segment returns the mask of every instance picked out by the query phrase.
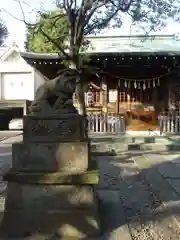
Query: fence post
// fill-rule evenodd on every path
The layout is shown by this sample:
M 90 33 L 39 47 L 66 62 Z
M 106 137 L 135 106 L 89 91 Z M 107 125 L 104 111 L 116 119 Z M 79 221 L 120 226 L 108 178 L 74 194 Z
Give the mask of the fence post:
M 176 133 L 174 134 L 180 133 L 180 111 L 167 111 L 169 112 L 164 112 L 160 113 L 159 117 L 158 118 L 160 130 L 160 134 L 165 133 Z
M 115 115 L 111 114 L 90 114 L 88 117 L 88 130 L 89 132 L 98 133 L 124 133 L 125 131 L 125 118 L 116 114 Z

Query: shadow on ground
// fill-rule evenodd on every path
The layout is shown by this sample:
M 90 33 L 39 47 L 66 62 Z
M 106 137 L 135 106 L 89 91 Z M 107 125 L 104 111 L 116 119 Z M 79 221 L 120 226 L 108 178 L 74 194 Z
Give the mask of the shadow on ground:
M 98 235 L 98 227 L 93 220 L 97 218 L 97 209 L 92 207 L 92 205 L 86 201 L 86 196 L 83 200 L 78 199 L 77 188 L 75 191 L 69 187 L 63 197 L 61 191 L 61 190 L 55 187 L 56 189 L 52 187 L 44 186 L 44 190 L 48 192 L 42 196 L 37 197 L 38 195 L 37 191 L 42 191 L 42 189 L 37 186 L 36 193 L 36 197 L 32 196 L 28 202 L 28 195 L 23 197 L 23 189 L 20 188 L 17 196 L 17 186 L 8 183 L 6 193 L 5 210 L 3 219 L 0 228 L 0 236 L 4 239 L 35 239 L 39 237 L 45 237 L 42 239 L 60 239 L 64 236 L 60 233 L 65 232 L 69 234 L 77 235 L 77 239 L 86 239 L 86 236 L 93 238 Z M 26 199 L 26 204 L 23 205 L 22 197 Z M 75 199 L 72 199 L 73 195 Z M 19 209 L 16 209 L 18 205 Z
M 160 169 L 164 168 L 168 169 L 167 162 L 157 164 L 154 160 L 154 164 L 150 167 L 139 168 L 138 163 L 134 165 L 134 162 L 132 158 L 142 157 L 145 153 L 128 153 L 128 152 L 119 156 L 114 156 L 105 158 L 100 156 L 99 161 L 99 165 L 101 172 L 100 182 L 97 191 L 100 197 L 103 191 L 103 196 L 105 195 L 106 199 L 102 197 L 101 214 L 103 230 L 108 236 L 127 223 L 131 226 L 138 224 L 140 225 L 145 224 L 150 222 L 157 223 L 163 222 L 167 230 L 169 227 L 169 222 L 176 221 L 176 229 L 179 229 L 176 238 L 180 232 L 179 226 L 180 218 L 180 171 L 177 177 L 177 170 L 175 179 L 177 188 L 174 190 L 169 181 L 172 177 L 167 178 L 161 174 Z M 180 159 L 174 159 L 173 162 L 180 163 Z M 148 161 L 145 157 L 143 161 Z M 131 234 L 131 227 L 129 227 L 130 233 Z M 175 221 L 171 219 L 176 219 Z
M 160 173 L 158 169 L 167 163 L 156 164 L 155 162 L 151 167 L 141 169 L 135 164 L 133 158 L 143 156 L 143 153 L 133 153 L 127 152 L 118 155 L 104 152 L 96 156 L 100 170 L 100 180 L 96 190 L 99 201 L 99 208 L 101 224 L 101 235 L 102 239 L 111 239 L 111 234 L 128 223 L 131 226 L 139 220 L 145 224 L 151 221 L 154 222 L 180 215 L 180 195 Z M 71 201 L 73 193 L 71 188 L 64 199 L 58 200 L 60 194 L 57 190 L 49 189 L 51 196 L 54 194 L 54 204 L 56 207 L 63 202 L 67 202 L 62 209 L 73 212 L 72 220 L 63 216 L 59 217 L 56 211 L 51 211 L 47 208 L 53 203 L 50 204 L 49 195 L 43 198 L 43 202 L 40 196 L 31 201 L 30 205 L 24 206 L 20 205 L 21 199 L 26 193 L 21 191 L 16 197 L 19 202 L 19 212 L 14 212 L 12 203 L 10 203 L 15 187 L 9 184 L 6 191 L 6 195 L 5 214 L 0 229 L 1 234 L 9 223 L 14 229 L 24 229 L 24 236 L 34 239 L 39 232 L 43 232 L 45 237 L 47 233 L 52 232 L 52 238 L 48 237 L 47 239 L 57 239 L 61 237 L 58 232 L 58 229 L 66 228 L 66 226 L 70 226 L 83 234 L 77 239 L 96 239 L 93 235 L 86 238 L 87 232 L 96 233 L 96 227 L 92 220 L 94 216 L 95 212 L 89 211 L 90 205 L 86 202 L 79 203 L 79 209 L 88 209 L 81 216 L 81 211 L 72 210 L 77 206 L 78 199 L 73 202 Z M 42 218 L 42 205 L 48 211 L 46 218 Z M 29 209 L 28 216 L 21 214 L 23 208 Z M 33 223 L 33 214 L 37 214 L 37 218 L 38 226 Z M 23 220 L 25 217 L 29 217 L 29 225 L 27 226 Z M 78 218 L 80 218 L 84 225 L 79 224 Z M 9 232 L 9 239 L 11 239 L 11 232 Z M 177 179 L 180 184 L 180 175 Z M 165 207 L 162 203 L 162 201 L 166 203 Z M 26 229 L 30 229 L 30 232 L 26 232 Z M 22 236 L 17 234 L 18 238 Z M 132 235 L 131 230 L 129 235 Z M 176 158 L 174 162 L 178 161 Z

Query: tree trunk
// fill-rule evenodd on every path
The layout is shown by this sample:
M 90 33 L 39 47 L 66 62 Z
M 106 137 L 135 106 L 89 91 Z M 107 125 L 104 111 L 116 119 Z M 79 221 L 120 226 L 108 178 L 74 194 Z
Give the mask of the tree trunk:
M 76 94 L 78 107 L 78 111 L 80 115 L 85 116 L 86 116 L 86 111 L 85 98 L 84 94 L 85 96 L 85 84 L 83 77 L 84 76 L 80 76 L 80 79 L 77 80 L 76 89 Z M 72 69 L 78 70 L 78 64 L 73 64 L 73 62 L 70 66 L 71 70 Z
M 85 102 L 85 98 L 84 94 L 85 96 L 84 85 L 83 80 L 82 78 L 78 84 L 77 82 L 76 89 L 76 93 L 78 105 L 79 114 L 83 116 L 86 116 L 86 109 Z

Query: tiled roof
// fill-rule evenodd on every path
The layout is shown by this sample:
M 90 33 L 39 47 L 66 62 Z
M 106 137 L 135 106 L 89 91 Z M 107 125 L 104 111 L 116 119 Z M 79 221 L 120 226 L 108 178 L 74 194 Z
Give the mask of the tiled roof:
M 179 52 L 180 54 L 180 39 L 178 35 L 154 35 L 148 36 L 140 35 L 136 35 L 134 36 L 94 36 L 87 38 L 91 41 L 91 45 L 88 51 L 90 53 L 119 53 L 138 52 L 171 52 Z
M 134 54 L 138 53 L 145 54 L 160 54 L 165 53 L 163 54 L 176 55 L 174 54 L 180 55 L 180 37 L 177 35 L 153 35 L 147 36 L 141 35 L 127 36 L 107 36 L 103 35 L 101 36 L 97 36 L 89 36 L 85 38 L 91 42 L 91 43 L 87 51 L 90 54 L 127 54 Z M 34 59 L 55 60 L 60 58 L 58 54 L 55 53 L 49 54 L 29 52 L 20 52 L 21 56 L 27 59 Z M 0 58 L 8 48 L 1 47 L 0 50 Z

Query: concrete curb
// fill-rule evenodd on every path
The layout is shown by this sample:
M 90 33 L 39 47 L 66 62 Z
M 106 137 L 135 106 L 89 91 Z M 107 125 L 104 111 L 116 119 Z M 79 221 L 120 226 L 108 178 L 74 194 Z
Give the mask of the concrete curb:
M 12 137 L 7 137 L 1 141 L 0 142 L 0 143 L 7 144 L 12 144 L 13 143 L 22 141 L 22 133 L 21 133 L 17 135 Z
M 180 144 L 170 144 L 156 143 L 152 144 L 154 143 L 150 143 L 144 144 L 146 143 L 140 144 L 136 144 L 136 143 L 134 144 L 128 144 L 128 150 L 143 150 L 148 151 L 146 150 L 153 151 L 179 151 L 180 149 Z

